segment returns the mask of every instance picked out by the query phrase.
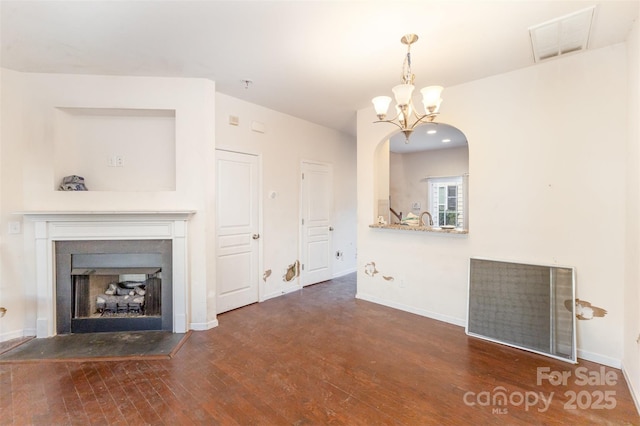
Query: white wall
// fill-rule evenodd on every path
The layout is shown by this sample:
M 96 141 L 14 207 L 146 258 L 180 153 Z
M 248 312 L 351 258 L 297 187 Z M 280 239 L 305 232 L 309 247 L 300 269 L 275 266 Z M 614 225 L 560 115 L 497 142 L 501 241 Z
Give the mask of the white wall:
M 629 95 L 628 126 L 629 137 L 627 163 L 627 176 L 626 237 L 627 235 L 625 257 L 626 269 L 624 299 L 625 316 L 624 321 L 624 347 L 623 368 L 636 403 L 637 408 L 640 412 L 640 345 L 636 340 L 640 335 L 640 268 L 640 158 L 640 54 L 640 24 L 637 20 L 627 40 Z
M 54 115 L 54 123 L 55 134 L 53 139 L 54 185 L 57 187 L 64 177 L 74 174 L 84 177 L 87 187 L 92 191 L 175 191 L 176 173 L 176 151 L 175 110 L 69 108 L 56 108 Z
M 210 232 L 212 188 L 205 177 L 214 157 L 215 119 L 215 84 L 209 80 L 194 79 L 32 74 L 2 70 L 2 115 L 4 120 L 2 131 L 2 233 L 6 230 L 8 220 L 22 220 L 11 213 L 21 211 L 102 211 L 125 210 L 196 210 L 189 224 L 190 324 L 197 328 L 215 325 L 215 316 L 208 308 L 216 302 L 211 295 L 216 286 L 209 267 L 214 262 L 215 251 Z M 118 187 L 110 191 L 64 192 L 55 190 L 58 184 L 55 171 L 54 150 L 60 122 L 55 119 L 59 108 L 85 108 L 175 110 L 175 190 L 133 191 Z M 0 281 L 3 288 L 1 304 L 8 304 L 9 314 L 2 321 L 1 339 L 5 340 L 23 334 L 30 335 L 35 333 L 35 270 L 33 224 L 25 221 L 22 234 L 4 237 L 2 249 L 2 267 Z M 134 164 L 126 164 L 119 172 L 125 176 L 135 176 Z M 154 162 L 154 150 L 147 150 L 148 162 Z M 93 168 L 107 167 L 106 162 L 97 161 Z
M 374 153 L 377 145 L 388 137 L 390 129 L 382 124 L 372 124 L 375 117 L 371 107 L 358 112 L 358 297 L 461 325 L 466 323 L 467 273 L 469 257 L 484 257 L 533 263 L 574 266 L 577 271 L 577 297 L 607 310 L 605 318 L 578 322 L 578 356 L 618 367 L 622 356 L 625 211 L 625 165 L 627 149 L 627 107 L 626 46 L 622 44 L 573 55 L 512 72 L 445 89 L 442 113 L 437 120 L 456 126 L 466 134 L 469 144 L 469 235 L 458 235 L 412 232 L 368 228 L 374 219 Z M 372 277 L 364 273 L 364 266 L 373 261 L 380 273 Z M 394 277 L 394 281 L 383 280 L 382 275 Z
M 256 153 L 261 159 L 263 216 L 262 221 L 263 267 L 272 270 L 271 276 L 261 284 L 261 298 L 265 299 L 298 288 L 298 281 L 285 282 L 281 279 L 289 265 L 298 259 L 299 229 L 300 164 L 302 160 L 322 161 L 333 165 L 335 195 L 332 252 L 339 250 L 344 253 L 342 260 L 332 259 L 333 275 L 338 276 L 355 271 L 356 220 L 355 143 L 352 138 L 323 127 L 215 92 L 215 84 L 209 80 L 193 79 L 37 74 L 1 70 L 0 88 L 2 92 L 0 158 L 0 305 L 10 309 L 0 323 L 0 341 L 35 334 L 36 308 L 34 238 L 32 222 L 23 222 L 23 233 L 16 235 L 7 235 L 8 221 L 23 220 L 13 212 L 25 211 L 196 210 L 189 224 L 189 270 L 190 328 L 205 329 L 216 325 L 215 236 L 215 148 Z M 163 139 L 163 150 L 147 149 L 148 162 L 165 163 L 170 155 L 166 148 L 175 145 L 175 169 L 166 173 L 169 178 L 134 191 L 119 184 L 136 177 L 139 152 L 128 151 L 123 168 L 109 168 L 104 153 L 69 163 L 53 160 L 57 151 L 65 148 L 65 137 L 72 139 L 69 149 L 82 147 L 84 116 L 79 124 L 63 115 L 70 110 L 111 122 L 115 119 L 118 130 L 107 136 L 122 138 L 123 119 L 141 117 L 170 118 L 171 123 L 153 124 L 150 133 L 135 123 L 131 131 L 143 131 L 147 138 L 159 130 L 176 134 Z M 57 192 L 60 164 L 81 164 L 92 163 L 88 170 L 101 180 L 99 191 L 91 191 L 91 179 L 87 180 L 88 192 Z M 249 130 L 252 120 L 266 124 L 266 133 L 257 133 Z M 240 117 L 240 126 L 228 126 L 229 113 Z M 109 173 L 118 173 L 117 182 L 110 187 Z M 275 199 L 267 198 L 270 191 L 279 193 Z M 102 143 L 115 147 L 122 147 L 107 140 Z
M 7 308 L 6 316 L 0 319 L 0 341 L 22 337 L 26 319 L 25 315 L 24 276 L 23 234 L 8 234 L 8 222 L 21 219 L 10 214 L 14 211 L 20 210 L 23 204 L 23 194 L 22 190 L 24 153 L 21 144 L 23 137 L 22 113 L 23 105 L 23 80 L 20 73 L 0 68 L 0 209 L 0 305 Z M 33 320 L 35 325 L 35 316 Z
M 344 253 L 342 261 L 331 256 L 334 277 L 355 271 L 356 203 L 355 143 L 352 138 L 321 126 L 222 94 L 216 93 L 216 148 L 259 155 L 262 169 L 262 204 L 263 208 L 261 240 L 263 249 L 262 270 L 271 270 L 271 275 L 262 283 L 261 297 L 265 299 L 299 288 L 299 281 L 284 282 L 283 277 L 288 266 L 299 260 L 299 225 L 301 164 L 303 160 L 317 161 L 331 164 L 333 169 L 334 197 L 332 254 L 339 250 Z M 264 123 L 266 131 L 261 133 L 250 130 L 253 122 Z M 238 126 L 228 124 L 230 115 L 240 118 Z M 272 191 L 278 193 L 275 199 L 268 198 Z

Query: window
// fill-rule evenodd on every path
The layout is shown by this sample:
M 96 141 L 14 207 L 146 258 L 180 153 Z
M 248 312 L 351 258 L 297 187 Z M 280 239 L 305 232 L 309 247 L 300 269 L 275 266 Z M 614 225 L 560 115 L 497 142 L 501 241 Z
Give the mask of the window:
M 441 177 L 427 178 L 428 186 L 428 190 L 429 212 L 431 213 L 435 227 L 450 226 L 457 228 L 466 229 L 465 198 L 465 188 L 463 176 L 453 176 L 449 177 Z

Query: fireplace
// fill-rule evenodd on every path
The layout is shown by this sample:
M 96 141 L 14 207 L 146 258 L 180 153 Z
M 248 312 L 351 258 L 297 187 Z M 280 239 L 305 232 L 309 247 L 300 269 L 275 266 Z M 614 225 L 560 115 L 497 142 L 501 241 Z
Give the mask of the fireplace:
M 118 276 L 117 282 L 124 281 L 131 275 L 144 274 L 161 280 L 161 315 L 146 315 L 160 318 L 161 328 L 184 334 L 189 329 L 188 320 L 189 316 L 187 300 L 188 293 L 187 224 L 194 211 L 118 211 L 18 212 L 33 223 L 35 270 L 35 296 L 37 303 L 34 334 L 39 338 L 54 336 L 59 333 L 57 311 L 68 308 L 66 317 L 71 328 L 71 294 L 73 277 L 79 270 L 68 272 L 58 280 L 56 257 L 58 249 L 66 243 L 88 244 L 85 248 L 98 242 L 115 247 L 115 251 L 99 250 L 92 254 L 125 254 L 126 258 L 135 253 L 139 255 L 158 253 L 145 248 L 134 251 L 128 248 L 129 241 L 146 241 L 153 245 L 161 241 L 170 246 L 170 250 L 162 255 L 163 261 L 159 271 L 151 271 L 158 266 L 155 261 L 146 264 L 143 271 L 129 264 L 111 275 Z M 58 286 L 66 286 L 69 299 L 66 307 L 58 305 Z M 102 270 L 86 263 L 87 271 L 96 270 L 94 274 L 77 274 L 83 276 L 106 272 L 107 263 Z M 79 252 L 69 248 L 67 255 L 70 264 L 72 254 Z M 157 318 L 137 319 L 137 322 L 158 321 Z M 84 260 L 79 256 L 75 263 L 83 268 Z M 118 317 L 112 316 L 109 320 L 119 321 Z M 165 256 L 169 258 L 170 262 L 164 261 Z M 126 279 L 120 280 L 121 274 Z
M 95 240 L 91 241 L 59 241 L 55 243 L 56 269 L 56 334 L 116 331 L 172 330 L 172 319 L 171 240 Z

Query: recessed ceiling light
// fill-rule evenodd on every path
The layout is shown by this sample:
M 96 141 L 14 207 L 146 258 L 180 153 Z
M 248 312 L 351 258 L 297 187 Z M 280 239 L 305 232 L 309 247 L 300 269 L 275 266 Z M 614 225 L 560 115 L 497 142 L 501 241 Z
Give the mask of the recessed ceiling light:
M 433 134 L 437 133 L 437 130 L 433 129 L 431 129 L 427 131 L 427 134 Z
M 442 141 L 443 143 L 447 143 L 451 142 L 451 139 L 443 139 Z

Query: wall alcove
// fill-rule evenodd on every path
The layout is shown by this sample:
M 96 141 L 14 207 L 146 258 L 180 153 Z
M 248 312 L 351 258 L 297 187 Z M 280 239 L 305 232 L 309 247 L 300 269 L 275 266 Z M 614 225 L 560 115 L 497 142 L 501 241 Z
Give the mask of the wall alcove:
M 433 219 L 434 229 L 463 232 L 468 232 L 468 196 L 469 152 L 467 139 L 463 132 L 451 125 L 432 122 L 418 126 L 407 144 L 403 133 L 397 132 L 381 142 L 375 152 L 375 177 L 376 210 L 375 224 L 381 216 L 389 226 L 398 225 L 410 212 L 419 217 L 425 211 L 430 213 Z
M 64 176 L 77 175 L 84 177 L 87 188 L 91 191 L 176 191 L 176 110 L 164 109 L 66 107 L 55 107 L 54 112 L 54 136 L 53 145 L 54 187 L 56 191 Z

